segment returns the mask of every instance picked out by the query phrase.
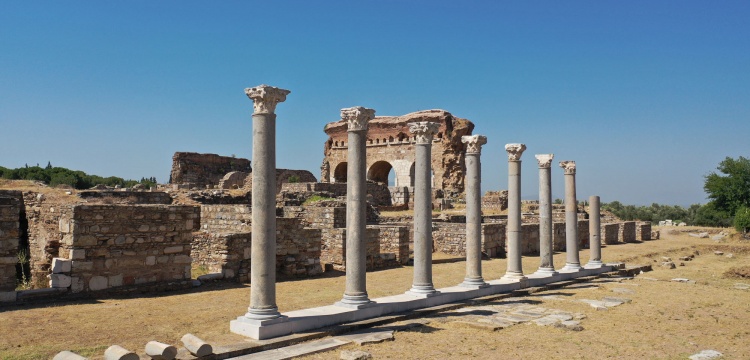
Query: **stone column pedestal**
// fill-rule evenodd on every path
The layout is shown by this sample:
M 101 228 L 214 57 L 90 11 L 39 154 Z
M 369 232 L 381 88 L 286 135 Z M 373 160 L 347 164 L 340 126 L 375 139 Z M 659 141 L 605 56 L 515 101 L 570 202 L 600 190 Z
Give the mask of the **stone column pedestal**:
M 414 276 L 412 288 L 406 293 L 422 297 L 430 297 L 438 294 L 434 287 L 432 279 L 432 197 L 431 170 L 431 150 L 433 137 L 438 131 L 440 124 L 431 122 L 418 122 L 409 124 L 410 132 L 416 136 L 415 186 L 414 209 Z
M 535 156 L 538 162 L 539 168 L 539 198 L 540 256 L 540 268 L 534 273 L 538 275 L 550 276 L 558 274 L 554 267 L 553 258 L 553 236 L 551 174 L 551 165 L 554 155 L 552 154 L 540 154 Z
M 522 268 L 521 243 L 521 225 L 522 221 L 521 216 L 521 157 L 526 148 L 525 144 L 507 144 L 505 148 L 508 154 L 509 177 L 508 184 L 508 200 L 507 247 L 507 270 L 502 279 L 508 280 L 519 281 L 526 280 Z
M 484 280 L 482 275 L 481 212 L 481 163 L 480 158 L 482 145 L 487 144 L 487 136 L 477 135 L 472 136 L 463 136 L 461 141 L 467 145 L 465 158 L 466 168 L 465 187 L 466 185 L 466 275 L 464 281 L 460 284 L 462 287 L 477 288 L 481 288 L 489 286 Z
M 560 164 L 564 171 L 565 181 L 565 204 L 566 226 L 566 265 L 560 270 L 566 272 L 573 272 L 582 270 L 579 258 L 577 206 L 575 177 L 576 171 L 576 163 L 573 161 L 562 161 Z
M 367 195 L 366 186 L 366 142 L 368 122 L 374 118 L 375 110 L 362 107 L 352 107 L 341 110 L 342 121 L 348 122 L 347 211 L 346 250 L 346 289 L 342 299 L 335 305 L 353 308 L 361 308 L 374 305 L 369 299 L 366 288 L 366 199 Z
M 589 230 L 590 236 L 589 240 L 590 252 L 590 260 L 585 266 L 585 268 L 601 268 L 603 264 L 601 260 L 601 232 L 600 223 L 601 219 L 600 210 L 600 196 L 589 196 Z

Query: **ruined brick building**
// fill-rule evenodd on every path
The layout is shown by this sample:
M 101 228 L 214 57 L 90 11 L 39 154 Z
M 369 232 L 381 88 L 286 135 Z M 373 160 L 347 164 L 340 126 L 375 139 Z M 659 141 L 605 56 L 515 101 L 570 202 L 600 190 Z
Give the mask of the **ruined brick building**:
M 395 180 L 391 188 L 391 192 L 397 192 L 399 188 L 414 187 L 415 154 L 414 139 L 409 130 L 408 123 L 427 121 L 441 124 L 439 132 L 436 136 L 432 148 L 433 189 L 441 192 L 450 197 L 463 193 L 465 168 L 464 159 L 465 146 L 461 141 L 461 136 L 473 134 L 474 125 L 471 121 L 455 117 L 445 110 L 426 110 L 399 116 L 379 116 L 369 122 L 367 137 L 367 180 L 388 184 L 389 173 L 394 170 Z M 329 137 L 325 144 L 323 163 L 321 167 L 321 182 L 339 183 L 346 182 L 347 170 L 347 124 L 341 120 L 326 125 L 324 131 Z

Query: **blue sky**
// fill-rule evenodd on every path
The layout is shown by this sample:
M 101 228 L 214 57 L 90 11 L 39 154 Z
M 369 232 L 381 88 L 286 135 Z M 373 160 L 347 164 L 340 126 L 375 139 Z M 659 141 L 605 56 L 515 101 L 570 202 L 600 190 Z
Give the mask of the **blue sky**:
M 8 167 L 48 163 L 97 174 L 136 178 L 155 176 L 166 182 L 174 151 L 207 152 L 251 158 L 251 103 L 242 90 L 263 83 L 292 90 L 286 102 L 278 106 L 278 167 L 319 171 L 325 138 L 322 126 L 339 118 L 339 109 L 359 105 L 376 109 L 378 115 L 396 115 L 438 107 L 476 123 L 475 132 L 489 137 L 483 153 L 483 189 L 507 189 L 507 161 L 503 145 L 521 141 L 529 147 L 523 158 L 523 195 L 532 198 L 538 189 L 535 153 L 554 153 L 557 159 L 578 161 L 578 198 L 598 194 L 603 200 L 635 204 L 666 203 L 683 205 L 706 202 L 702 178 L 726 157 L 750 156 L 750 2 L 744 1 L 268 1 L 67 1 L 0 1 L 0 165 Z M 553 194 L 562 198 L 562 169 L 553 171 Z

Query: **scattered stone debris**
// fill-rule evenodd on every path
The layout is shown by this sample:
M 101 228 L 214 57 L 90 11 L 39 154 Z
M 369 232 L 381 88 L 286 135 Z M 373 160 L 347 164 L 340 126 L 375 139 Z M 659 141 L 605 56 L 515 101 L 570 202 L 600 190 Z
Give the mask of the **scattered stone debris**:
M 660 281 L 660 280 L 655 278 L 642 276 L 639 276 L 638 279 L 646 280 L 651 281 Z
M 635 291 L 631 289 L 621 288 L 614 288 L 613 287 L 612 292 L 623 294 L 634 294 L 635 292 Z
M 390 341 L 394 340 L 394 331 L 390 329 L 368 329 L 368 330 L 357 332 L 351 334 L 339 336 L 335 337 L 345 341 L 353 342 L 361 346 L 364 345 L 381 343 L 386 341 Z
M 725 236 L 725 235 L 720 234 L 712 237 L 712 241 L 713 240 L 717 242 L 720 242 L 724 240 Z
M 659 265 L 668 269 L 675 269 L 676 267 L 675 263 L 670 261 L 668 262 L 664 262 Z
M 507 302 L 496 305 L 492 305 L 462 308 L 446 314 L 460 314 L 460 320 L 452 321 L 452 323 L 461 326 L 465 326 L 490 331 L 495 331 L 513 326 L 519 324 L 535 324 L 539 326 L 552 326 L 575 331 L 580 331 L 584 329 L 579 322 L 587 317 L 583 314 L 566 312 L 554 309 L 550 309 L 519 302 Z
M 361 351 L 360 350 L 354 351 L 345 350 L 341 352 L 340 357 L 341 360 L 368 360 L 373 358 L 371 354 L 367 352 Z
M 718 256 L 724 255 L 724 252 L 720 251 L 714 251 L 714 254 Z
M 734 288 L 740 290 L 750 290 L 750 284 L 748 284 L 738 283 L 734 285 Z
M 697 283 L 693 280 L 691 280 L 684 278 L 675 278 L 670 280 L 673 282 L 686 283 L 690 284 L 694 284 Z
M 724 256 L 728 258 L 733 258 L 733 254 L 731 253 L 727 254 Z
M 717 351 L 713 350 L 704 350 L 699 353 L 693 355 L 688 358 L 691 360 L 707 360 L 716 359 L 724 356 L 723 355 L 723 354 Z
M 692 261 L 694 259 L 695 255 L 691 255 L 687 256 L 684 256 L 679 258 L 679 260 L 684 261 Z
M 601 300 L 581 299 L 580 301 L 588 304 L 594 308 L 599 311 L 604 311 L 609 309 L 607 308 L 615 307 L 627 303 L 631 302 L 631 299 L 610 297 L 606 297 Z
M 570 320 L 572 321 L 563 321 L 554 325 L 556 327 L 562 328 L 574 331 L 581 331 L 585 329 L 581 326 L 579 321 L 574 321 Z

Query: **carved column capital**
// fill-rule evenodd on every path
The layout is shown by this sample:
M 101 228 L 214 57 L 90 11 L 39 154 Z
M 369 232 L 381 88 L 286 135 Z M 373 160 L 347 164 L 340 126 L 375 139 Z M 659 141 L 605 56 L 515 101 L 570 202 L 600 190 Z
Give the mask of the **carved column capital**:
M 368 124 L 375 116 L 375 110 L 373 109 L 366 108 L 359 106 L 341 109 L 341 115 L 342 121 L 346 121 L 348 124 L 348 131 L 366 131 L 368 128 Z
M 441 124 L 433 122 L 415 122 L 408 124 L 410 132 L 416 136 L 416 144 L 431 144 L 433 138 L 437 133 Z
M 246 95 L 254 102 L 254 114 L 275 114 L 275 109 L 277 104 L 286 100 L 286 97 L 291 91 L 266 85 L 260 85 L 252 88 L 246 88 L 245 91 Z
M 538 162 L 539 168 L 551 168 L 551 164 L 554 157 L 554 154 L 537 154 L 535 156 Z
M 477 154 L 477 155 L 481 154 L 482 145 L 487 144 L 487 137 L 482 135 L 470 135 L 468 136 L 462 136 L 461 141 L 466 144 L 466 153 L 469 154 Z
M 575 161 L 561 161 L 559 164 L 562 169 L 563 167 L 564 173 L 565 175 L 572 174 L 570 175 L 576 174 L 576 165 Z
M 523 153 L 526 149 L 526 148 L 525 144 L 519 144 L 515 143 L 513 144 L 506 144 L 505 147 L 506 152 L 507 150 L 508 156 L 508 160 L 511 161 L 520 161 L 520 159 Z

